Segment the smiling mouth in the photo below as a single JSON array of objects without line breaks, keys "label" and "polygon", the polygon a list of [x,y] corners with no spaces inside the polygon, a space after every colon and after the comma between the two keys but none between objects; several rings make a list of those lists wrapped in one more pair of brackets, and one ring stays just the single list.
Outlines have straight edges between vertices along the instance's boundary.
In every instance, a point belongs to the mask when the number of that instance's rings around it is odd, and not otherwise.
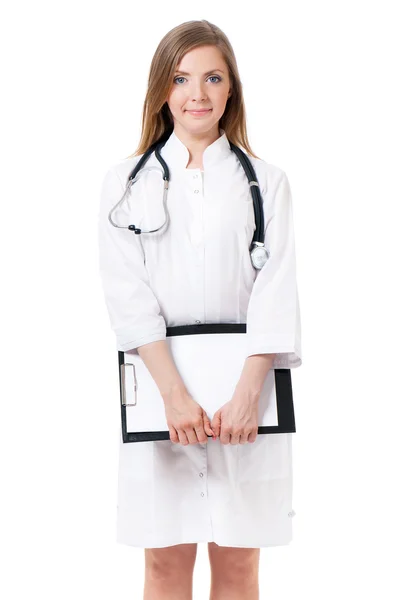
[{"label": "smiling mouth", "polygon": [[203,114],[211,111],[213,109],[193,109],[191,110],[187,110],[186,112],[197,114]]}]

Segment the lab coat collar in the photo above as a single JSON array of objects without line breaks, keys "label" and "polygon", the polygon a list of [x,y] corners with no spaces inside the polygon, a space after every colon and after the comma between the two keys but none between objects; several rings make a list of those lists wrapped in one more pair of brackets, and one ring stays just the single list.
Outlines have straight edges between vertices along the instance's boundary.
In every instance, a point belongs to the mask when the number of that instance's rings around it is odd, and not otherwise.
[{"label": "lab coat collar", "polygon": [[[189,159],[189,150],[185,145],[178,137],[173,130],[167,141],[161,150],[161,154],[171,170],[175,169],[186,170]],[[224,130],[220,128],[220,137],[216,139],[213,143],[206,147],[203,153],[203,166],[204,170],[208,167],[216,165],[224,158],[231,154],[231,150],[229,142]]]}]

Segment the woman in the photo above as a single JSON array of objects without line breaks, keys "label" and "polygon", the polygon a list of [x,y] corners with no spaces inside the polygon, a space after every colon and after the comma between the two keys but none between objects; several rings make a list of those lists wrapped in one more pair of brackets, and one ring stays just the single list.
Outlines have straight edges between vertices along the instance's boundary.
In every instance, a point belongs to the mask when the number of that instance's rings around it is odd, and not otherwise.
[{"label": "woman", "polygon": [[[117,538],[120,543],[145,548],[146,572],[144,599],[191,599],[193,574],[198,542],[208,542],[212,579],[211,599],[258,599],[258,571],[260,547],[290,543],[292,536],[292,434],[258,435],[257,407],[258,395],[269,369],[298,367],[301,363],[300,315],[296,279],[294,234],[290,187],[285,172],[253,155],[247,139],[242,87],[233,50],[223,31],[206,20],[186,22],[174,28],[162,39],[153,57],[144,107],[142,138],[136,153],[112,166],[103,180],[99,218],[100,271],[110,319],[119,350],[139,352],[163,396],[171,440],[120,444],[120,457]],[[247,323],[247,357],[233,397],[210,419],[186,389],[166,344],[166,326],[220,322]],[[136,235],[127,229],[118,229],[109,224],[108,213],[121,197],[129,174],[148,147],[167,133],[169,137],[160,152],[171,170],[168,195],[169,227],[160,235]],[[115,215],[120,222],[142,225],[143,229],[156,229],[164,220],[161,203],[150,200],[162,197],[163,184],[157,173],[146,172],[133,186],[132,191]],[[263,203],[266,246],[271,255],[261,271],[252,267],[249,250],[255,226],[253,204],[246,176],[228,141],[241,146],[249,155],[259,181]],[[145,166],[160,166],[153,153]]]}]

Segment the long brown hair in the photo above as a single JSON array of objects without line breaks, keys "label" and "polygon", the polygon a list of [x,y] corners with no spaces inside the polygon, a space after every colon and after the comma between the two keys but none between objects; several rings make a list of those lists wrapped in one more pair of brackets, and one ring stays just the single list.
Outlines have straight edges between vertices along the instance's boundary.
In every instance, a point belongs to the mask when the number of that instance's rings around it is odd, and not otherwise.
[{"label": "long brown hair", "polygon": [[221,52],[228,67],[231,86],[231,95],[227,101],[224,113],[219,121],[219,128],[224,130],[228,140],[247,151],[249,155],[258,158],[251,149],[248,141],[243,93],[234,51],[227,37],[220,28],[206,20],[191,20],[183,23],[170,30],[161,40],[156,50],[151,63],[145,100],[143,105],[141,138],[137,150],[127,158],[144,154],[152,144],[163,138],[168,138],[174,127],[172,115],[167,103],[167,99],[173,85],[173,77],[178,65],[187,52],[197,47],[211,45],[216,46]]}]

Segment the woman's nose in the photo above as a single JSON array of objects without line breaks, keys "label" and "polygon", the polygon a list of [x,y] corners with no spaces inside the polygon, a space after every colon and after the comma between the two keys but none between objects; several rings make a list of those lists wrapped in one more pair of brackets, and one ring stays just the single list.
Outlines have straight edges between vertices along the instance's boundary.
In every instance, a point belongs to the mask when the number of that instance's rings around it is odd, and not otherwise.
[{"label": "woman's nose", "polygon": [[192,83],[190,90],[190,93],[191,99],[199,101],[204,100],[206,97],[206,93],[204,89],[204,85],[200,82],[196,83]]}]

